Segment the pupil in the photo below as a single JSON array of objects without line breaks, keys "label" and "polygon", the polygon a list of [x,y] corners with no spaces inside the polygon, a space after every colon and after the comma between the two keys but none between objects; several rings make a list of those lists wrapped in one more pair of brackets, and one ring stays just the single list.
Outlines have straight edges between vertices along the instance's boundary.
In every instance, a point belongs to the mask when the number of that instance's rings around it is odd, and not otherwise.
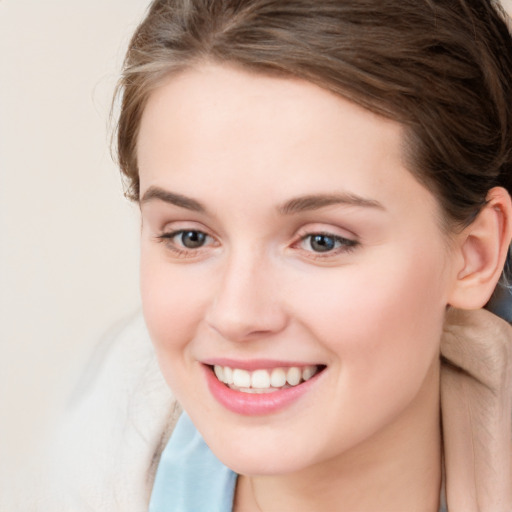
[{"label": "pupil", "polygon": [[190,248],[196,248],[200,247],[204,244],[206,236],[205,234],[197,231],[190,231],[182,233],[182,242],[185,247]]},{"label": "pupil", "polygon": [[325,252],[333,250],[335,246],[335,242],[334,238],[324,235],[314,235],[311,240],[311,246],[314,251],[319,252]]}]

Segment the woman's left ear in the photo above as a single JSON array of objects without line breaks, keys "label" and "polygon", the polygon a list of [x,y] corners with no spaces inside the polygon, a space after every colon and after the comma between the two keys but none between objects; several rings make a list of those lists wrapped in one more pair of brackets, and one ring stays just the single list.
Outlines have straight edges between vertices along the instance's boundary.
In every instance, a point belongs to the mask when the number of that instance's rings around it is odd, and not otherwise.
[{"label": "woman's left ear", "polygon": [[460,309],[478,309],[484,306],[491,296],[503,270],[512,237],[512,202],[508,193],[503,187],[495,187],[488,192],[486,205],[482,208],[475,220],[457,236],[453,286],[448,297],[448,304]]}]

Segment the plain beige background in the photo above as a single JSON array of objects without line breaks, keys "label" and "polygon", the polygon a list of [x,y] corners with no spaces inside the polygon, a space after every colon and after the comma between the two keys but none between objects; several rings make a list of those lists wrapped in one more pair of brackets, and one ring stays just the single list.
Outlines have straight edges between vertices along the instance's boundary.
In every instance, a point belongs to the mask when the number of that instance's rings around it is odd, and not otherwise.
[{"label": "plain beige background", "polygon": [[92,348],[111,324],[138,309],[138,211],[123,196],[120,178],[109,152],[108,119],[111,99],[127,43],[148,4],[148,0],[46,0],[0,0],[0,345],[0,457],[23,457],[49,430]]},{"label": "plain beige background", "polygon": [[[138,308],[138,219],[136,209],[123,198],[120,179],[109,153],[108,116],[112,94],[128,39],[148,4],[148,0],[90,0],[83,2],[72,0],[0,0],[0,415],[0,457],[21,460],[50,430],[58,410],[62,407],[87,356],[109,326]],[[504,3],[512,12],[512,0]]]}]

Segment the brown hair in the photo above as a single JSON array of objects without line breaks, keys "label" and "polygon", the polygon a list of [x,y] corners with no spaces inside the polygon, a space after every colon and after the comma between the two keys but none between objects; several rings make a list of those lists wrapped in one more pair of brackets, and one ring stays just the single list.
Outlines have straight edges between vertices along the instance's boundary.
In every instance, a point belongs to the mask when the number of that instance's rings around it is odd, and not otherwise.
[{"label": "brown hair", "polygon": [[377,113],[400,122],[406,127],[408,164],[411,171],[436,194],[448,220],[465,225],[471,221],[484,203],[488,189],[498,185],[512,191],[512,40],[501,7],[491,0],[155,0],[131,41],[118,91],[123,96],[117,134],[118,159],[128,185],[127,195],[136,201],[139,197],[139,182],[136,150],[139,124],[148,96],[167,76],[205,60],[236,65],[252,71],[298,77],[317,84]]}]

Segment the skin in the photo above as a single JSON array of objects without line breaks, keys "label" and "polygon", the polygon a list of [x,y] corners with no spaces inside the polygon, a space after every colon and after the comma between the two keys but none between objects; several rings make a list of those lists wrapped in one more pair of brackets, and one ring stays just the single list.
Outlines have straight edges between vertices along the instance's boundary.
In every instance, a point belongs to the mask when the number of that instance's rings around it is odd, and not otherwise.
[{"label": "skin", "polygon": [[[444,315],[460,256],[454,253],[440,222],[441,215],[435,198],[405,169],[401,125],[377,116],[308,82],[269,77],[208,63],[171,78],[152,93],[143,115],[138,142],[142,212],[141,285],[144,314],[164,377],[217,457],[240,475],[234,510],[342,510],[397,510],[437,511],[440,481],[439,376],[439,345]],[[267,359],[327,365],[309,392],[291,405],[268,416],[244,416],[227,410],[213,398],[207,387],[202,362],[215,356],[242,360]],[[290,212],[281,207],[291,199],[314,194],[364,198]],[[339,238],[335,250],[316,253],[308,234],[327,233]],[[205,244],[195,249],[186,248],[180,235],[168,235],[181,229],[205,232]],[[156,188],[198,201],[177,204],[147,195]]]}]

